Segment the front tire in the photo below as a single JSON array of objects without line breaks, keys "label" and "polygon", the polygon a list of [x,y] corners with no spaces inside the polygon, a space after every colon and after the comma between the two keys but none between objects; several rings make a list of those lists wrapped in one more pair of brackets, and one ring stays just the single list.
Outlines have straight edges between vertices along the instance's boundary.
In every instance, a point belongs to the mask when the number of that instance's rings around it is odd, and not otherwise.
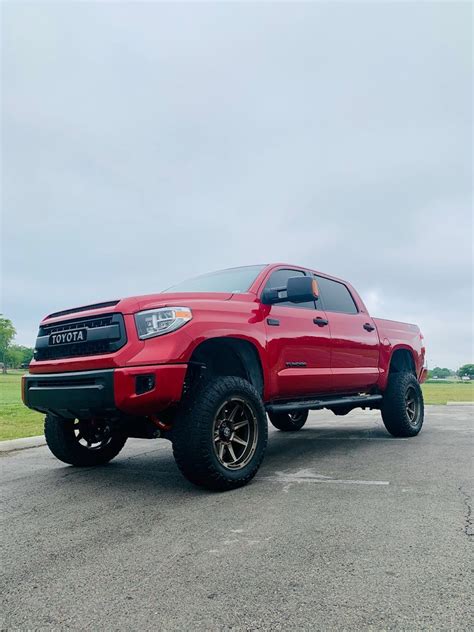
[{"label": "front tire", "polygon": [[261,398],[253,386],[247,381],[238,377],[217,377],[205,382],[190,395],[174,423],[172,433],[173,451],[176,462],[183,475],[193,484],[210,489],[223,491],[232,489],[245,485],[254,477],[262,462],[267,443],[267,425],[265,412]]},{"label": "front tire", "polygon": [[308,418],[309,410],[299,410],[292,413],[268,413],[270,421],[274,427],[281,431],[288,432],[300,430],[305,424]]},{"label": "front tire", "polygon": [[424,405],[423,396],[420,385],[413,373],[406,372],[390,373],[387,389],[384,394],[382,402],[381,410],[383,422],[388,432],[396,437],[412,437],[417,435],[420,431],[423,425],[424,417]]},{"label": "front tire", "polygon": [[49,414],[45,418],[44,432],[47,444],[54,456],[65,463],[77,466],[92,466],[104,464],[117,456],[125,444],[127,437],[110,426],[110,423],[104,420],[83,420],[64,418]]}]

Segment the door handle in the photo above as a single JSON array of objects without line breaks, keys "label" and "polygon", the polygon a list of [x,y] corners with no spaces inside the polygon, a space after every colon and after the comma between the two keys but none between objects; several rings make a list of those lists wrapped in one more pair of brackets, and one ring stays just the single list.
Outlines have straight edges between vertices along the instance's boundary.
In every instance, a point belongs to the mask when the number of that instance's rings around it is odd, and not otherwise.
[{"label": "door handle", "polygon": [[369,323],[365,323],[363,326],[364,329],[369,332],[373,331],[376,328]]},{"label": "door handle", "polygon": [[328,325],[328,320],[320,317],[315,317],[312,322],[320,327]]}]

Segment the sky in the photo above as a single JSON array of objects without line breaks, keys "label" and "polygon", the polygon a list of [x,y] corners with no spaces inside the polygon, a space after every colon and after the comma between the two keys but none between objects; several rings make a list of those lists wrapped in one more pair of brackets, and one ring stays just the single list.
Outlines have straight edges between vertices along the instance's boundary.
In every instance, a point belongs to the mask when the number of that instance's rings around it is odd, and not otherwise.
[{"label": "sky", "polygon": [[2,236],[2,312],[15,323],[18,343],[33,346],[39,320],[47,313],[92,302],[159,291],[189,276],[231,266],[281,261],[302,265],[347,279],[358,289],[373,315],[417,323],[425,335],[429,365],[455,367],[474,360],[472,330],[472,5],[468,3],[174,3],[2,3]]}]

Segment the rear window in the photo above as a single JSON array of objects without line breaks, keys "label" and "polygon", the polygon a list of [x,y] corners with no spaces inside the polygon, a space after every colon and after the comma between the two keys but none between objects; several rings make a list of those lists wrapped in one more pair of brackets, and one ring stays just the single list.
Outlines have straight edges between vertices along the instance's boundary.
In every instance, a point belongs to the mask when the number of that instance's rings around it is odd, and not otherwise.
[{"label": "rear window", "polygon": [[257,265],[226,269],[195,277],[184,281],[163,291],[166,293],[175,292],[201,292],[205,293],[210,292],[241,293],[247,292],[259,274],[265,267],[264,265]]},{"label": "rear window", "polygon": [[325,311],[352,314],[358,313],[358,310],[350,292],[344,284],[339,282],[315,275],[318,283],[323,305]]}]

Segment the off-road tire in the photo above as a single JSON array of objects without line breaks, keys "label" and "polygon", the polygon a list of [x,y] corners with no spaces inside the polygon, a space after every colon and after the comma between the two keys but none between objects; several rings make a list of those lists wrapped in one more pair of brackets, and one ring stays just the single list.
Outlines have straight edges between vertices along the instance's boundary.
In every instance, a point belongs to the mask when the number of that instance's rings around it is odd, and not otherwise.
[{"label": "off-road tire", "polygon": [[80,444],[74,430],[74,424],[76,420],[48,414],[45,419],[44,432],[48,447],[55,457],[64,462],[76,466],[93,466],[105,464],[117,456],[123,447],[127,439],[126,435],[112,429],[110,431],[110,436],[105,444],[95,448],[89,448]]},{"label": "off-road tire", "polygon": [[[395,437],[412,437],[417,435],[420,431],[422,427],[424,419],[424,405],[422,392],[419,384],[414,374],[410,372],[396,372],[389,375],[388,385],[383,397],[381,408],[383,422],[388,432]],[[407,403],[410,398],[414,400],[414,407],[409,408]],[[412,419],[410,410],[415,410],[415,414]]]},{"label": "off-road tire", "polygon": [[304,426],[308,418],[309,412],[308,410],[300,410],[293,413],[268,413],[270,421],[274,427],[281,431],[287,432],[298,431]]},{"label": "off-road tire", "polygon": [[[238,377],[225,376],[210,378],[204,381],[191,391],[183,403],[173,425],[172,436],[173,452],[178,467],[184,476],[195,485],[218,491],[231,490],[245,485],[255,476],[263,459],[267,443],[268,430],[265,412],[262,400],[255,388],[246,380]],[[257,430],[253,454],[248,462],[240,469],[230,470],[223,466],[214,450],[215,423],[219,412],[227,401],[232,401],[233,397],[243,401],[254,417],[253,422]]]},{"label": "off-road tire", "polygon": [[345,406],[338,406],[340,407],[331,408],[330,410],[337,416],[344,416],[348,414],[354,409],[353,407]]}]

